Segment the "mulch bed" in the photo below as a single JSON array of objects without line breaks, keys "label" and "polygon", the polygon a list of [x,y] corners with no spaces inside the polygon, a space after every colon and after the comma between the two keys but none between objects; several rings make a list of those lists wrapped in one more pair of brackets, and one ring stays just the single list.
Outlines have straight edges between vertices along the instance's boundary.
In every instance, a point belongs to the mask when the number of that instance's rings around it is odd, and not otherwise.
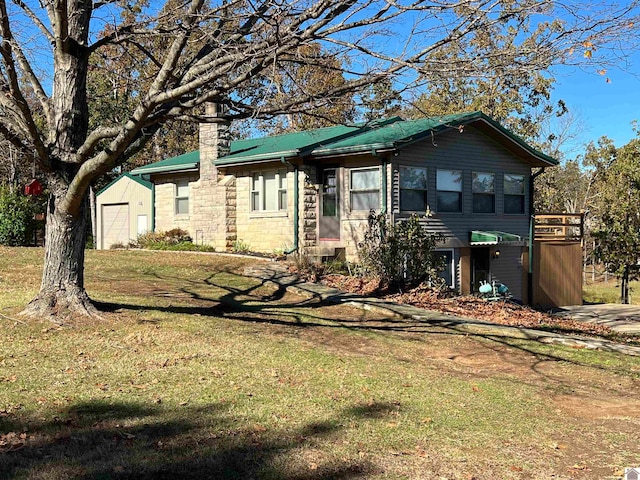
[{"label": "mulch bed", "polygon": [[404,293],[388,294],[380,291],[380,282],[376,279],[365,279],[358,277],[336,274],[327,274],[314,279],[309,279],[340,290],[365,296],[373,296],[404,304],[407,304],[433,311],[486,321],[503,325],[537,329],[550,330],[565,333],[611,337],[615,337],[619,341],[638,341],[639,338],[618,334],[606,326],[586,323],[538,311],[526,306],[522,306],[512,302],[498,301],[488,301],[475,296],[452,296],[447,292],[439,292],[429,287],[421,286]]}]

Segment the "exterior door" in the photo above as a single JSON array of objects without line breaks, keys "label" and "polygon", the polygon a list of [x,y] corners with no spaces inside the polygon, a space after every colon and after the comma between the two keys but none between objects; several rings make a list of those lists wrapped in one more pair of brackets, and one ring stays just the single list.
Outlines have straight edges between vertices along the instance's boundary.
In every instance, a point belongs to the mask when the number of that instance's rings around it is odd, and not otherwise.
[{"label": "exterior door", "polygon": [[490,247],[475,247],[471,249],[472,271],[472,292],[478,292],[482,282],[491,282],[490,267]]},{"label": "exterior door", "polygon": [[115,244],[121,244],[126,247],[130,240],[129,229],[129,204],[110,204],[102,206],[102,249],[108,249]]},{"label": "exterior door", "polygon": [[338,173],[338,169],[334,167],[330,168],[325,168],[321,170],[320,175],[321,180],[320,203],[319,236],[320,240],[340,240],[340,201]]}]

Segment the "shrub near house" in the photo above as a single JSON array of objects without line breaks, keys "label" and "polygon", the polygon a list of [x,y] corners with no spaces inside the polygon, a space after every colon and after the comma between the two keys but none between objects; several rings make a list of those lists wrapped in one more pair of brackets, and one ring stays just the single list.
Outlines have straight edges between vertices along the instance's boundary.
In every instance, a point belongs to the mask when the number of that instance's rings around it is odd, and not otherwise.
[{"label": "shrub near house", "polygon": [[0,244],[7,246],[22,246],[31,245],[33,238],[33,234],[37,225],[37,221],[33,218],[39,209],[37,203],[32,197],[24,195],[16,189],[13,191],[8,187],[4,185],[0,185]]}]

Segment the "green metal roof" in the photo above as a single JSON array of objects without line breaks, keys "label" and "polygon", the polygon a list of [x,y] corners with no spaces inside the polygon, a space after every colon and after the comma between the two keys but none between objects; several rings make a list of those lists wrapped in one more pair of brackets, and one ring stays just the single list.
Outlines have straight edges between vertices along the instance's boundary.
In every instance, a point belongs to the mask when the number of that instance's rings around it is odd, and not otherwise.
[{"label": "green metal roof", "polygon": [[388,122],[379,128],[371,129],[367,131],[313,150],[313,155],[327,155],[368,151],[373,149],[396,148],[404,144],[419,140],[453,124],[457,125],[462,117],[461,115],[445,115],[447,116],[430,117],[417,120],[404,121],[398,117],[394,122]]},{"label": "green metal roof", "polygon": [[508,233],[499,231],[481,231],[475,230],[470,232],[470,245],[485,245],[502,243],[507,242],[518,242],[522,241],[522,237],[518,235]]},{"label": "green metal roof", "polygon": [[97,197],[109,188],[123,178],[128,178],[137,183],[148,189],[153,190],[153,185],[152,183],[132,174],[125,172],[116,178],[106,186],[96,193]]},{"label": "green metal roof", "polygon": [[131,173],[137,175],[149,174],[167,172],[176,172],[197,169],[200,161],[199,151],[195,151],[167,159],[149,164],[132,170]]},{"label": "green metal roof", "polygon": [[[350,126],[342,125],[280,135],[242,140],[232,141],[230,147],[230,154],[214,161],[217,166],[241,165],[269,161],[276,161],[283,158],[314,156],[321,157],[344,154],[360,154],[379,150],[398,149],[449,129],[471,124],[482,132],[527,160],[533,166],[549,166],[558,164],[556,160],[540,152],[481,112],[469,112],[405,121],[398,117]],[[199,166],[199,150],[134,169],[132,173],[136,175],[193,170]]]},{"label": "green metal roof", "polygon": [[[557,165],[558,161],[536,150],[519,137],[515,135],[481,112],[471,112],[424,118],[416,120],[389,122],[379,128],[355,135],[313,150],[312,155],[327,156],[350,153],[360,153],[374,150],[395,149],[418,141],[449,128],[456,128],[471,123],[479,124],[483,123],[491,128],[483,128],[484,133],[491,135],[502,143],[510,143],[517,147],[520,153],[526,154],[535,166]],[[496,130],[501,135],[496,135]]]},{"label": "green metal roof", "polygon": [[302,156],[319,146],[354,135],[367,127],[338,125],[339,126],[328,127],[306,131],[285,134],[259,138],[235,141],[231,142],[230,154],[217,160],[216,165],[225,165],[256,162],[257,161]]}]

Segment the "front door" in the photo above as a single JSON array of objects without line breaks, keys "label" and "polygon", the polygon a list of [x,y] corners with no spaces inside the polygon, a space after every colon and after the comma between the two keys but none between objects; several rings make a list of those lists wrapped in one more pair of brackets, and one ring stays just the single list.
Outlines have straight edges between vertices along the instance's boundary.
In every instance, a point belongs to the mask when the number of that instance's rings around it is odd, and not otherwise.
[{"label": "front door", "polygon": [[472,277],[472,292],[478,292],[482,282],[490,282],[491,278],[490,273],[490,247],[475,247],[471,249]]},{"label": "front door", "polygon": [[339,192],[338,169],[334,167],[321,169],[320,176],[322,182],[320,194],[320,209],[319,234],[320,240],[340,240],[340,201]]}]

